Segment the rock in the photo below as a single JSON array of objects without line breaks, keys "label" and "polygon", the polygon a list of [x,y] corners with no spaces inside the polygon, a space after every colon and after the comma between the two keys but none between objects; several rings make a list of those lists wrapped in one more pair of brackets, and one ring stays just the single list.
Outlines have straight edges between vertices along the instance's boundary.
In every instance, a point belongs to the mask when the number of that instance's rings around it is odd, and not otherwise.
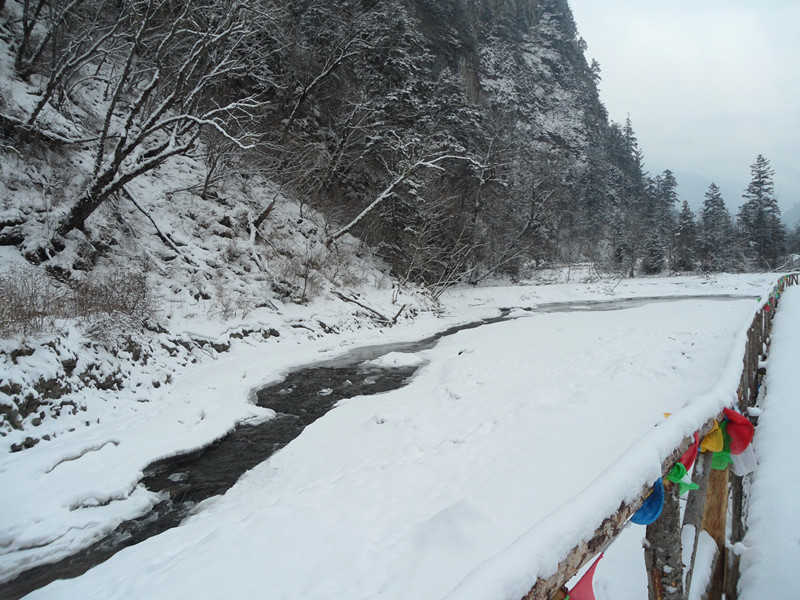
[{"label": "rock", "polygon": [[11,383],[0,386],[0,393],[6,394],[8,396],[14,396],[22,392],[22,388],[19,384],[15,383]]},{"label": "rock", "polygon": [[122,386],[122,382],[120,378],[116,377],[116,374],[110,374],[101,381],[97,381],[97,388],[105,391],[113,389],[120,389]]},{"label": "rock", "polygon": [[17,359],[20,357],[25,357],[33,355],[36,349],[27,347],[23,347],[21,348],[15,349],[10,352],[10,356],[13,363],[17,365]]},{"label": "rock", "polygon": [[71,390],[69,385],[54,377],[53,379],[39,379],[34,386],[35,391],[40,395],[42,399],[59,399]]},{"label": "rock", "polygon": [[34,446],[39,443],[39,439],[27,436],[24,441],[18,444],[11,444],[11,452],[18,452],[24,449],[28,449]]},{"label": "rock", "polygon": [[216,343],[210,343],[211,347],[217,352],[220,353],[229,351],[231,346],[230,342],[220,342]]},{"label": "rock", "polygon": [[61,367],[63,368],[66,375],[68,377],[72,375],[72,373],[78,365],[78,359],[73,357],[74,358],[68,358],[61,361]]},{"label": "rock", "polygon": [[123,350],[129,353],[131,357],[134,362],[139,362],[142,355],[142,347],[131,339],[128,338],[123,348]]},{"label": "rock", "polygon": [[17,408],[13,407],[5,413],[5,417],[11,427],[18,430],[22,428],[22,418]]}]

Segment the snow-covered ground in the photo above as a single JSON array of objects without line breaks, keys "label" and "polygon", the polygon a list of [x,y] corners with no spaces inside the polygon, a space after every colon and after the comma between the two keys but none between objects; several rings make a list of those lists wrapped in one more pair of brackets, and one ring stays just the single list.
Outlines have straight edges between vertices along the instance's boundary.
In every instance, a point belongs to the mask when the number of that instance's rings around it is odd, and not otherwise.
[{"label": "snow-covered ground", "polygon": [[[30,597],[141,598],[439,598],[518,597],[537,576],[551,571],[560,554],[657,474],[662,456],[703,421],[711,409],[731,401],[731,382],[738,383],[742,332],[775,276],[751,275],[450,290],[438,315],[423,314],[394,328],[351,331],[310,340],[308,335],[283,335],[258,344],[244,340],[214,359],[208,357],[182,370],[170,384],[151,391],[146,403],[127,396],[116,403],[103,399],[81,416],[92,424],[0,459],[1,571],[5,580],[29,566],[66,555],[147,508],[156,498],[136,484],[143,468],[153,460],[206,444],[246,418],[268,418],[272,412],[252,405],[252,390],[303,364],[336,356],[359,345],[417,339],[448,326],[498,314],[499,309],[568,301],[600,301],[634,297],[741,295],[751,299],[694,299],[648,303],[612,311],[516,312],[514,320],[460,332],[417,356],[427,362],[407,387],[384,395],[347,399],[266,462],[247,473],[226,495],[203,502],[183,525],[123,551],[78,579],[53,583]],[[637,597],[645,572],[631,568],[630,553],[644,534],[632,528],[607,554],[596,574],[598,598]],[[287,306],[279,317],[290,323],[311,318],[335,322],[340,305],[320,303],[304,307]],[[366,298],[379,307],[381,298]]]},{"label": "snow-covered ground", "polygon": [[760,465],[754,474],[748,511],[748,532],[743,540],[740,588],[740,599],[753,600],[764,598],[789,598],[798,596],[797,567],[800,563],[800,517],[798,513],[798,500],[800,496],[800,481],[794,472],[799,454],[797,447],[797,432],[800,427],[800,392],[797,369],[800,364],[800,287],[787,288],[780,301],[780,308],[776,314],[764,386],[766,390],[758,406],[762,410],[753,444]]}]

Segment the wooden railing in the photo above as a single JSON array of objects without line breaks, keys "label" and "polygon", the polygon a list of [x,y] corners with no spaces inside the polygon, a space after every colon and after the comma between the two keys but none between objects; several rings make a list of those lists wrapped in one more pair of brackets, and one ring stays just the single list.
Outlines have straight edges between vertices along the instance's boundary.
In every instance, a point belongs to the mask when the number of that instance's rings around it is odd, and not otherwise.
[{"label": "wooden railing", "polygon": [[[665,478],[693,442],[693,438],[686,438],[661,462],[665,487],[665,500],[661,515],[653,524],[647,526],[645,556],[650,600],[683,599],[690,586],[694,575],[699,539],[703,530],[713,539],[717,546],[709,584],[702,597],[709,600],[736,599],[739,573],[739,557],[727,548],[743,539],[745,532],[743,478],[724,470],[711,469],[712,452],[704,452],[698,455],[692,479],[699,487],[689,493],[683,522],[680,517],[679,488]],[[632,515],[641,507],[652,487],[647,484],[635,500],[627,504],[623,503],[615,513],[606,517],[590,538],[576,545],[559,564],[556,573],[545,579],[539,578],[523,600],[555,600],[563,597],[563,587],[592,558],[607,548],[621,532]],[[768,351],[771,324],[780,296],[786,286],[798,284],[798,273],[783,276],[758,310],[748,330],[738,391],[738,410],[755,424],[756,418],[749,416],[747,409],[755,404],[762,374],[758,370]],[[682,530],[687,525],[695,526],[691,559],[686,567],[685,579],[681,544]],[[722,414],[709,415],[706,422],[698,431],[701,438],[711,431],[715,420],[722,420]],[[730,517],[730,536],[726,543],[726,529]]]}]

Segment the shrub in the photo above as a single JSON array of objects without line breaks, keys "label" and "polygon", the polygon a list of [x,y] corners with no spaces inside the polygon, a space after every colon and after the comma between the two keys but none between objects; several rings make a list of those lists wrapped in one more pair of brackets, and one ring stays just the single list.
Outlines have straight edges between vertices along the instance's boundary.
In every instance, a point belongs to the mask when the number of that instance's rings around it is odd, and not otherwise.
[{"label": "shrub", "polygon": [[79,281],[60,283],[41,270],[28,266],[16,266],[0,273],[0,335],[5,337],[16,334],[33,335],[55,327],[58,319],[75,319],[89,336],[102,339],[114,337],[118,334],[141,329],[142,322],[151,316],[154,311],[145,276],[140,273],[118,270],[102,273],[94,273]]},{"label": "shrub", "polygon": [[43,275],[33,267],[21,266],[14,266],[0,273],[0,335],[6,336],[16,334],[31,335],[42,331],[53,324],[54,319],[63,316],[63,309],[68,302],[65,290],[51,278]]}]

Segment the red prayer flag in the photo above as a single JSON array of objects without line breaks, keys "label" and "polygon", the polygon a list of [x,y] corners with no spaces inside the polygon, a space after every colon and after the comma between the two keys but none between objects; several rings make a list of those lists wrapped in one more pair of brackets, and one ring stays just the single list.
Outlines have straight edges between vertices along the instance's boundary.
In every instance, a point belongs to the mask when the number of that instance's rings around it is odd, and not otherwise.
[{"label": "red prayer flag", "polygon": [[694,432],[694,442],[687,450],[680,459],[679,462],[681,462],[688,471],[691,467],[695,461],[698,453],[700,443],[699,436],[698,432]]},{"label": "red prayer flag", "polygon": [[730,450],[732,454],[736,455],[740,454],[749,446],[753,439],[754,435],[754,426],[746,417],[739,413],[728,408],[724,408],[723,412],[728,421],[726,431],[730,439]]},{"label": "red prayer flag", "polygon": [[603,556],[602,552],[592,565],[581,578],[578,582],[569,592],[569,596],[570,600],[595,600],[595,597],[593,589],[593,576],[598,563]]}]

